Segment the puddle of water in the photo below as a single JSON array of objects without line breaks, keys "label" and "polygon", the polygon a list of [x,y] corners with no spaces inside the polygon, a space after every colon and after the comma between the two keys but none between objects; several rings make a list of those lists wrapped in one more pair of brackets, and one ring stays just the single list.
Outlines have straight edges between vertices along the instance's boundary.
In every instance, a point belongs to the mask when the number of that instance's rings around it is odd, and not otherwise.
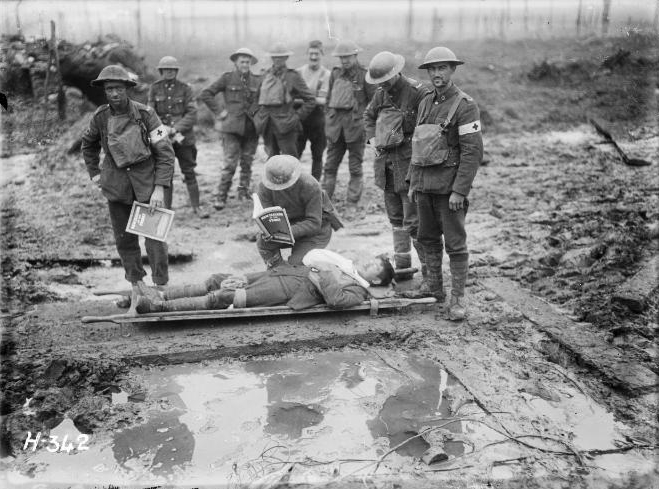
[{"label": "puddle of water", "polygon": [[[301,460],[306,456],[322,461],[341,459],[377,459],[391,447],[417,434],[422,426],[438,425],[448,414],[448,401],[443,391],[456,381],[436,364],[424,359],[383,352],[381,356],[358,351],[345,351],[292,356],[271,360],[257,360],[243,363],[173,366],[135,371],[142,385],[149,386],[145,406],[145,423],[118,431],[109,440],[98,440],[88,451],[55,463],[45,454],[38,452],[29,461],[46,464],[45,471],[38,476],[51,481],[73,472],[84,482],[124,483],[158,483],[180,481],[193,484],[244,479],[254,467],[266,472],[281,467],[280,460]],[[397,449],[399,457],[420,457],[431,444],[419,437]],[[446,453],[458,455],[464,452],[463,443],[455,441],[445,444]],[[342,474],[363,467],[365,462],[345,462],[340,465]],[[113,393],[113,402],[125,402],[127,394]],[[446,427],[453,432],[462,432],[461,422]],[[333,469],[332,464],[318,466],[319,473]]]}]

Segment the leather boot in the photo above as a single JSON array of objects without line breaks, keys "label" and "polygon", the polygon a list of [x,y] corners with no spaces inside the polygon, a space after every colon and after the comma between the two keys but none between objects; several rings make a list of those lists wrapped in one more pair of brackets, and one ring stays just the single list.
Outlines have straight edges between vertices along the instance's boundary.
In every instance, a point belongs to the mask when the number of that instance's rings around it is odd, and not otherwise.
[{"label": "leather boot", "polygon": [[238,186],[237,190],[238,192],[238,199],[239,201],[243,201],[247,200],[247,201],[251,200],[251,196],[250,195],[247,187],[243,186]]},{"label": "leather boot", "polygon": [[412,290],[402,292],[401,296],[408,298],[416,298],[431,297],[432,295],[430,288],[427,281],[428,272],[425,253],[423,246],[417,240],[413,239],[412,243],[417,252],[421,266],[422,280],[418,287]]},{"label": "leather boot", "polygon": [[[405,229],[401,227],[394,227],[392,231],[393,233],[394,259],[394,267],[396,270],[410,268],[412,264],[411,255],[411,242],[409,232]],[[402,274],[396,274],[396,279],[399,281],[409,280],[413,277],[413,273],[404,273]]]},{"label": "leather boot", "polygon": [[452,285],[451,294],[451,298],[449,306],[449,319],[455,321],[462,321],[466,316],[466,308],[463,300],[468,271],[468,256],[459,255],[458,257],[451,257],[450,263],[451,279]]},{"label": "leather boot", "polygon": [[209,292],[207,286],[204,282],[199,284],[191,284],[175,286],[167,286],[164,291],[164,300],[170,300],[188,297],[196,297],[205,295]]},{"label": "leather boot", "polygon": [[200,200],[198,183],[196,182],[188,183],[186,184],[188,192],[191,205],[193,209],[193,212],[201,218],[206,218],[210,217],[209,213],[200,205]]},{"label": "leather boot", "polygon": [[225,208],[226,206],[226,195],[222,196],[218,195],[214,201],[213,206],[215,210],[221,210]]},{"label": "leather boot", "polygon": [[327,194],[331,199],[335,190],[336,182],[336,175],[329,175],[325,173],[322,180],[322,187]]},{"label": "leather boot", "polygon": [[160,312],[176,312],[181,311],[204,310],[209,309],[209,296],[207,296],[182,298],[163,301],[153,301],[143,295],[138,298],[137,309],[137,313]]},{"label": "leather boot", "polygon": [[442,266],[443,250],[439,249],[435,250],[425,248],[425,255],[427,270],[426,282],[428,286],[430,294],[438,300],[438,302],[443,303],[446,297],[443,286]]}]

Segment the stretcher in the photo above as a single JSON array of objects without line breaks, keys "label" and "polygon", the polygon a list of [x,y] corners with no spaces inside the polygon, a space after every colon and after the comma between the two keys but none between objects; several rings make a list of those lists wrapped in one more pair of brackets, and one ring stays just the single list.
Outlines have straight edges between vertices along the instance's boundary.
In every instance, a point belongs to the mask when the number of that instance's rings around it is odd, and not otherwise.
[{"label": "stretcher", "polygon": [[249,318],[271,316],[285,316],[337,312],[347,312],[368,310],[371,316],[376,316],[380,310],[401,310],[413,305],[426,305],[435,303],[436,299],[431,297],[415,299],[401,298],[372,299],[352,307],[340,309],[333,309],[323,304],[300,310],[293,310],[286,306],[253,307],[249,308],[191,311],[165,312],[139,314],[135,316],[124,314],[120,314],[104,316],[85,316],[80,320],[84,323],[109,322],[120,324],[177,321],[218,320],[232,318]]}]

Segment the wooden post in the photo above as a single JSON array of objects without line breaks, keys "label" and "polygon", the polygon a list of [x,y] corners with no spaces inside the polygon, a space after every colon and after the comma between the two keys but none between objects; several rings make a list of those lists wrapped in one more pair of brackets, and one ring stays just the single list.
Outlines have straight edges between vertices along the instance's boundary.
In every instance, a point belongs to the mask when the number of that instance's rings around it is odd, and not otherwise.
[{"label": "wooden post", "polygon": [[58,115],[60,120],[66,120],[66,99],[63,87],[63,82],[61,73],[57,39],[56,38],[56,27],[55,22],[51,19],[51,32],[50,49],[54,56],[55,66],[57,70],[58,80],[58,93],[57,97],[58,109]]},{"label": "wooden post", "polygon": [[602,24],[601,29],[601,35],[605,37],[608,33],[608,29],[610,21],[609,14],[610,10],[611,0],[603,0]]}]

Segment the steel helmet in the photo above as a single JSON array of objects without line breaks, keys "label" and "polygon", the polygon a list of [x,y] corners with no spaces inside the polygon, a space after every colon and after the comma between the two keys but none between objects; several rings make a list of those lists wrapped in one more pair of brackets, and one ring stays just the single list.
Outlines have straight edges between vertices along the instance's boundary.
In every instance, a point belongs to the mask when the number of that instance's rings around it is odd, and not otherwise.
[{"label": "steel helmet", "polygon": [[449,48],[443,47],[435,47],[430,49],[426,55],[422,64],[417,67],[420,69],[425,69],[429,67],[429,65],[436,63],[445,62],[452,63],[456,65],[464,64],[464,62],[457,59],[456,55]]},{"label": "steel helmet", "polygon": [[229,58],[233,62],[235,62],[236,58],[241,55],[247,56],[251,57],[251,64],[255,64],[259,61],[258,60],[250,49],[246,47],[241,47],[232,53]]},{"label": "steel helmet", "polygon": [[299,178],[301,173],[301,163],[295,156],[281,154],[273,156],[265,163],[262,182],[265,187],[271,190],[283,190],[288,188],[295,184]]},{"label": "steel helmet", "polygon": [[405,60],[403,56],[386,51],[384,51],[375,55],[369,64],[365,78],[367,83],[374,84],[384,83],[392,78],[397,74],[401,72],[405,64]]},{"label": "steel helmet", "polygon": [[334,49],[331,55],[337,57],[355,55],[363,50],[353,41],[349,40],[345,40],[339,42]]},{"label": "steel helmet", "polygon": [[268,53],[268,56],[273,57],[287,57],[295,54],[287,48],[283,43],[276,43]]},{"label": "steel helmet", "polygon": [[90,84],[95,87],[103,86],[103,83],[107,81],[119,81],[123,82],[128,86],[136,86],[137,84],[130,76],[127,70],[125,70],[121,65],[108,65],[102,69],[97,78],[91,81]]},{"label": "steel helmet", "polygon": [[163,56],[160,60],[156,68],[159,70],[162,69],[175,69],[179,70],[180,66],[176,58],[172,56]]}]

